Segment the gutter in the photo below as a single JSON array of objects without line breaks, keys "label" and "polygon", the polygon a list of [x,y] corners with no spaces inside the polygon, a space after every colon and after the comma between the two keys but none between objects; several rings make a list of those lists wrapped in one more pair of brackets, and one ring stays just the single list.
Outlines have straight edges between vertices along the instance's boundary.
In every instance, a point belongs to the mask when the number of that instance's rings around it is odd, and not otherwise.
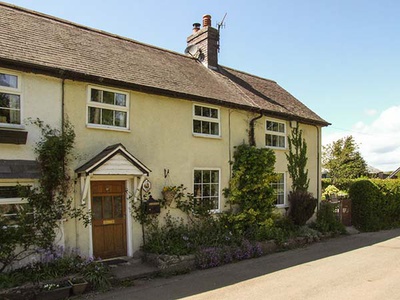
[{"label": "gutter", "polygon": [[261,113],[273,117],[289,119],[295,119],[304,124],[312,125],[329,126],[331,124],[323,120],[315,120],[302,117],[297,115],[261,109],[257,107],[253,107],[249,106],[206,97],[168,90],[160,88],[131,83],[124,82],[116,80],[74,71],[48,66],[43,66],[26,62],[16,61],[0,58],[0,62],[4,68],[11,68],[30,73],[34,73],[51,76],[64,79],[69,79],[77,81],[82,81],[95,84],[106,85],[112,87],[126,89],[153,94],[186,100],[217,105],[230,108],[242,110],[255,113]]}]

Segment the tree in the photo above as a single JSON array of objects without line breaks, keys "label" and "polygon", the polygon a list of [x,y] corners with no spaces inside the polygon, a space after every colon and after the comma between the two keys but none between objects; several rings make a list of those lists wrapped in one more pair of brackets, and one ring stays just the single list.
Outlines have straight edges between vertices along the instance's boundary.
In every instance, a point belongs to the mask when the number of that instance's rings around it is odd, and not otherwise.
[{"label": "tree", "polygon": [[288,139],[289,153],[286,153],[286,157],[288,161],[288,170],[289,174],[292,179],[292,191],[307,191],[309,186],[308,170],[306,170],[307,159],[307,145],[305,140],[302,136],[302,131],[295,127],[292,131],[292,135]]},{"label": "tree", "polygon": [[307,221],[311,218],[314,213],[317,201],[308,190],[310,180],[308,177],[308,171],[306,168],[308,158],[307,157],[307,145],[305,140],[302,136],[302,131],[295,127],[292,131],[291,135],[288,139],[289,153],[286,153],[286,157],[288,162],[288,170],[289,174],[292,179],[292,190],[289,194],[288,199],[290,204],[290,208],[287,216],[292,220],[294,224],[301,226],[305,225]]},{"label": "tree", "polygon": [[355,142],[353,136],[349,136],[333,142],[323,147],[323,154],[322,161],[324,168],[328,169],[331,177],[334,183],[343,178],[358,178],[365,175],[367,172],[367,165],[365,161],[358,150],[358,146]]}]

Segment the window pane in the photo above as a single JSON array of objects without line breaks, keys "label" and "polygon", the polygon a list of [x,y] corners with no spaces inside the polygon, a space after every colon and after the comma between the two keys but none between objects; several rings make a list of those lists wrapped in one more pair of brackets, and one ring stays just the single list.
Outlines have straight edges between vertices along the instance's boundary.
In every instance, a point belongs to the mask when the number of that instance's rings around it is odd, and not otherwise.
[{"label": "window pane", "polygon": [[197,120],[193,120],[193,132],[196,133],[201,133],[201,121]]},{"label": "window pane", "polygon": [[210,186],[209,184],[205,184],[204,186],[203,184],[202,195],[203,197],[207,197],[210,196]]},{"label": "window pane", "polygon": [[213,196],[218,196],[218,184],[212,184],[210,187],[211,191],[210,189],[210,195]]},{"label": "window pane", "polygon": [[214,118],[218,118],[218,110],[216,109],[211,109],[211,117]]},{"label": "window pane", "polygon": [[20,97],[21,96],[12,94],[4,93],[0,93],[0,108],[7,108],[20,109]]},{"label": "window pane", "polygon": [[203,114],[201,114],[205,117],[211,117],[211,109],[207,107],[203,107]]},{"label": "window pane", "polygon": [[201,116],[202,114],[201,113],[202,109],[201,111],[201,106],[195,106],[195,115],[197,116]]},{"label": "window pane", "polygon": [[20,119],[20,112],[18,111],[6,109],[0,109],[0,123],[15,124],[21,124]]},{"label": "window pane", "polygon": [[211,181],[211,171],[206,170],[202,171],[203,173],[203,183],[210,183]]},{"label": "window pane", "polygon": [[101,102],[102,92],[102,91],[96,89],[92,89],[91,92],[91,101],[97,102]]},{"label": "window pane", "polygon": [[101,219],[102,219],[102,197],[96,196],[98,197],[93,197],[93,205],[92,210],[93,218],[94,220]]},{"label": "window pane", "polygon": [[114,218],[122,218],[123,216],[122,198],[121,196],[115,196],[114,199]]},{"label": "window pane", "polygon": [[0,186],[0,198],[18,198],[19,196],[18,190],[16,186]]},{"label": "window pane", "polygon": [[125,112],[116,111],[115,114],[115,126],[123,127],[127,127],[126,126],[127,113]]},{"label": "window pane", "polygon": [[18,78],[17,76],[8,74],[0,73],[0,86],[15,88],[18,88]]},{"label": "window pane", "polygon": [[194,183],[201,183],[202,181],[202,174],[201,170],[195,170],[194,173]]},{"label": "window pane", "polygon": [[113,125],[114,114],[114,110],[102,109],[102,120],[101,124],[108,125]]},{"label": "window pane", "polygon": [[199,184],[194,184],[194,197],[196,198],[200,198],[201,196],[201,185]]},{"label": "window pane", "polygon": [[219,135],[219,124],[217,123],[211,123],[211,134],[215,135]]},{"label": "window pane", "polygon": [[103,219],[112,219],[113,217],[113,208],[112,197],[110,196],[106,196],[104,197],[103,208]]},{"label": "window pane", "polygon": [[114,105],[114,96],[115,94],[113,92],[103,91],[103,103],[110,104]]},{"label": "window pane", "polygon": [[96,124],[100,124],[101,109],[99,108],[89,107],[89,123]]},{"label": "window pane", "polygon": [[284,133],[285,131],[285,127],[283,123],[279,123],[278,130],[280,132]]},{"label": "window pane", "polygon": [[281,136],[277,137],[279,138],[278,147],[280,147],[284,148],[285,146],[285,137]]},{"label": "window pane", "polygon": [[210,132],[210,122],[202,121],[201,124],[202,122],[202,127],[201,132],[204,134],[209,134]]},{"label": "window pane", "polygon": [[115,104],[121,106],[126,106],[126,95],[122,94],[120,94],[116,93],[116,100]]},{"label": "window pane", "polygon": [[25,203],[21,203],[23,204],[4,204],[0,205],[0,218],[5,221],[7,225],[15,225],[18,221],[21,215],[25,215],[28,218],[23,221],[31,222],[33,221],[33,217],[32,210],[29,204]]},{"label": "window pane", "polygon": [[219,181],[219,171],[217,170],[213,170],[215,171],[211,171],[211,183],[218,183]]}]

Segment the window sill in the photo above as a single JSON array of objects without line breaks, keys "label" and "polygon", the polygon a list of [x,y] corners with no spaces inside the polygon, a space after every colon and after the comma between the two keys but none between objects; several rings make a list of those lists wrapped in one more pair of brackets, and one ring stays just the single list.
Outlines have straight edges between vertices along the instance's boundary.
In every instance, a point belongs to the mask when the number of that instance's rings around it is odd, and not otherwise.
[{"label": "window sill", "polygon": [[130,133],[131,131],[131,130],[126,128],[122,128],[110,126],[104,126],[98,125],[88,124],[85,126],[89,129],[97,129],[101,130],[116,131]]},{"label": "window sill", "polygon": [[219,136],[215,135],[210,135],[204,134],[192,133],[193,137],[203,138],[218,139],[216,140],[220,139],[218,140],[222,139],[222,136],[218,135]]},{"label": "window sill", "polygon": [[279,150],[284,151],[288,150],[285,146],[285,148],[280,147],[266,146],[265,145],[266,148],[274,150]]},{"label": "window sill", "polygon": [[289,209],[289,205],[285,204],[279,204],[274,206],[277,208],[280,209]]}]

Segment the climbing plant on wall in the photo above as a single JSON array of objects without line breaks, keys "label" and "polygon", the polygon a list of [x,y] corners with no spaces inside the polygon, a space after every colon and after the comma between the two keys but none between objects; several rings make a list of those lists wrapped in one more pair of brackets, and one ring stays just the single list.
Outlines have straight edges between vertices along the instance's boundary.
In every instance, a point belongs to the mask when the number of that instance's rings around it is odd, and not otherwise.
[{"label": "climbing plant on wall", "polygon": [[61,218],[77,218],[83,221],[86,226],[90,221],[90,212],[85,212],[84,207],[72,207],[72,200],[69,195],[72,185],[68,167],[74,144],[75,134],[72,125],[66,121],[61,130],[52,128],[39,119],[30,122],[39,128],[41,132],[41,139],[36,143],[35,152],[40,166],[41,176],[37,186],[31,189],[21,188],[21,197],[27,200],[27,206],[15,216],[11,227],[4,218],[0,220],[0,272],[5,270],[9,265],[30,255],[39,249],[52,250],[56,235],[56,230],[59,226]]}]

